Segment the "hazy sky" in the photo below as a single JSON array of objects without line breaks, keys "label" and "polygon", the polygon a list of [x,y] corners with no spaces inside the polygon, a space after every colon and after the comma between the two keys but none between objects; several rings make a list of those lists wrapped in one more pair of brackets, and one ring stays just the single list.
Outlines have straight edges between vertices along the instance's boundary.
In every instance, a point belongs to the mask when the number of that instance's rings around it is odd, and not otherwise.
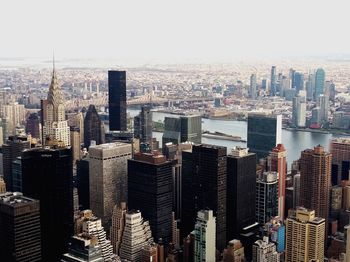
[{"label": "hazy sky", "polygon": [[60,0],[55,1],[45,0],[0,0],[0,57],[51,57],[53,48],[58,58],[115,58],[138,61],[176,61],[196,59],[212,61],[226,61],[232,58],[256,58],[337,53],[350,53],[350,24],[349,15],[350,5],[349,0],[225,0],[199,1],[189,0],[185,1],[175,0],[171,1],[163,0],[94,0]]}]

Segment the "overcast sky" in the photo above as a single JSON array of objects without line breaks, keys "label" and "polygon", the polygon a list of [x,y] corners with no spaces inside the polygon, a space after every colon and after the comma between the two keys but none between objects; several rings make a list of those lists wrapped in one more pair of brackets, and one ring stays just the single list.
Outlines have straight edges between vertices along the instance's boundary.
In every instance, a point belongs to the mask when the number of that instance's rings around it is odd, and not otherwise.
[{"label": "overcast sky", "polygon": [[350,53],[350,24],[349,15],[350,5],[349,0],[219,0],[205,1],[185,0],[139,0],[97,0],[93,1],[85,0],[21,0],[0,0],[0,57],[51,57],[53,48],[58,58],[114,58],[137,61],[165,61],[196,59],[220,62],[233,58],[257,58],[291,56],[320,55],[332,53]]}]

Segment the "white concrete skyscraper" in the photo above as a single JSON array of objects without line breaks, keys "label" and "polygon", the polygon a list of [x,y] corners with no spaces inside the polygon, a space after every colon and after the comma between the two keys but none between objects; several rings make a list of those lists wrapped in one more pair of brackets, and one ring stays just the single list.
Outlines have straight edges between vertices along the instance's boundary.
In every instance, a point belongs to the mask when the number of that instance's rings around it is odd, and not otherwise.
[{"label": "white concrete skyscraper", "polygon": [[142,248],[153,243],[152,233],[150,227],[149,222],[143,220],[142,216],[140,211],[130,210],[125,215],[125,225],[124,230],[122,236],[122,241],[120,247],[120,252],[119,252],[121,259],[125,259],[128,261],[133,261],[137,262],[141,261],[141,252]]},{"label": "white concrete skyscraper", "polygon": [[216,242],[216,219],[213,215],[213,210],[202,210],[197,213],[197,220],[195,226],[195,241],[194,260],[195,262],[210,261],[216,261],[216,250],[215,246]]},{"label": "white concrete skyscraper", "polygon": [[65,115],[65,109],[63,95],[58,82],[55,67],[53,69],[52,78],[47,99],[46,114],[46,118],[44,122],[43,132],[44,138],[43,144],[48,144],[45,140],[49,140],[57,142],[61,142],[63,146],[70,146],[70,129],[67,122]]}]

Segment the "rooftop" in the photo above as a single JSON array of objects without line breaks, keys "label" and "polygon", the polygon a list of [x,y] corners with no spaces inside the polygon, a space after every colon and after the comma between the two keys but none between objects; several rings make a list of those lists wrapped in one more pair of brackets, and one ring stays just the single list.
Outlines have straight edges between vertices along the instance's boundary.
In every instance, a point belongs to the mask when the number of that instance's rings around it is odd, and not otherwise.
[{"label": "rooftop", "polygon": [[0,194],[0,203],[11,206],[17,206],[26,203],[28,203],[36,201],[37,200],[28,197],[22,196],[24,195],[20,192],[7,192],[3,194]]}]

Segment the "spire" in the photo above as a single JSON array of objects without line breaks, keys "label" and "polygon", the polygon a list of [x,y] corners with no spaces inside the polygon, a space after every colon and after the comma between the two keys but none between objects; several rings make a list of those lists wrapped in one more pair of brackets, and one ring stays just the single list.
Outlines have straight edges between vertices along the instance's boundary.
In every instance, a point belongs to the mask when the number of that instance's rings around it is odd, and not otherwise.
[{"label": "spire", "polygon": [[53,72],[55,72],[55,60],[54,49],[53,52]]},{"label": "spire", "polygon": [[56,107],[60,104],[63,104],[63,95],[60,89],[60,87],[57,78],[55,67],[55,62],[54,53],[53,56],[53,69],[52,76],[47,99],[49,104],[51,104],[55,107]]}]

